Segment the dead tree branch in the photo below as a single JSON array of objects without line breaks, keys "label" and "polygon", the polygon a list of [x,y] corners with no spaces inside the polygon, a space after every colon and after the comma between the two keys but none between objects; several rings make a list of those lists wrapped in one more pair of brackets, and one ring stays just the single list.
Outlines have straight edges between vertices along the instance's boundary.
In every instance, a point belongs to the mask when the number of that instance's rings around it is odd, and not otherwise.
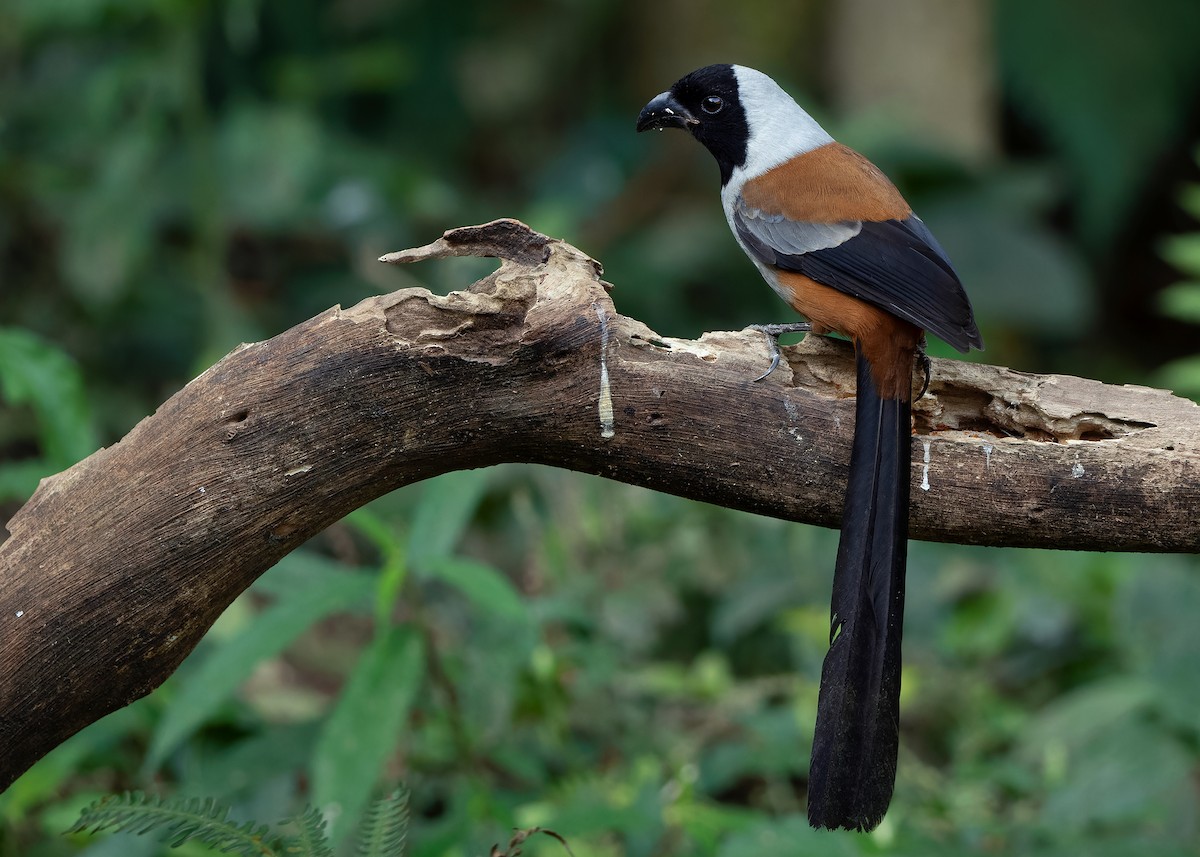
[{"label": "dead tree branch", "polygon": [[[335,308],[266,342],[242,346],[182,389],[115,445],[46,480],[8,525],[12,536],[0,546],[0,789],[76,730],[153,690],[171,673],[230,602],[282,556],[355,508],[400,486],[449,471],[507,462],[535,462],[583,471],[725,506],[828,526],[838,525],[853,419],[853,365],[846,345],[817,336],[787,351],[785,364],[763,383],[753,383],[767,359],[763,339],[754,332],[710,333],[696,341],[667,339],[615,311],[595,261],[565,243],[546,238],[511,220],[453,231],[426,247],[384,257],[396,263],[463,254],[503,257],[499,271],[444,298],[416,288],[371,298],[348,310]],[[934,361],[931,392],[914,406],[912,537],[975,544],[1116,550],[1200,551],[1200,408],[1167,392],[953,361]]]}]

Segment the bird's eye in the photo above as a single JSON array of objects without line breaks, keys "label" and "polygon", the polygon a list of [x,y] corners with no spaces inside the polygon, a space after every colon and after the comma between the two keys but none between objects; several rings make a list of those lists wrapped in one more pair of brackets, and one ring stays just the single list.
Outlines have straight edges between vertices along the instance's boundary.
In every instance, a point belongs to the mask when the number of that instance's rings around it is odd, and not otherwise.
[{"label": "bird's eye", "polygon": [[724,100],[718,96],[712,95],[704,98],[701,103],[701,107],[704,112],[710,114],[715,114],[720,112],[724,106]]}]

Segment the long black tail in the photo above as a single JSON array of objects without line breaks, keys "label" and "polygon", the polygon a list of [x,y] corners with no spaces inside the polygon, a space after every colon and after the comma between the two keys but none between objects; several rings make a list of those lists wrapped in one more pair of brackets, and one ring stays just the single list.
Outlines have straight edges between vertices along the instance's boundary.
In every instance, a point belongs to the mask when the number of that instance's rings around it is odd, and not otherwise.
[{"label": "long black tail", "polygon": [[893,792],[897,762],[902,630],[908,519],[911,429],[909,399],[885,399],[878,393],[868,361],[858,351],[856,421],[842,527],[833,585],[830,647],[823,666],[809,782],[808,817],[813,827],[872,830],[885,814]]}]

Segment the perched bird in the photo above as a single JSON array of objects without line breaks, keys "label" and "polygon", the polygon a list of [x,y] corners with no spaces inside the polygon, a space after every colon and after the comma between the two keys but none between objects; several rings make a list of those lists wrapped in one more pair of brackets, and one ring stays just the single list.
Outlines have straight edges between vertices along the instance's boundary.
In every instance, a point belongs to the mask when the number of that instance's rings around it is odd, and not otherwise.
[{"label": "perched bird", "polygon": [[763,326],[772,347],[772,369],[779,358],[774,336],[787,329],[842,333],[853,341],[856,357],[856,421],[832,595],[830,647],[823,665],[809,781],[808,815],[813,827],[873,830],[887,810],[894,787],[897,758],[902,629],[910,480],[912,375],[927,330],[963,352],[983,346],[969,300],[946,254],[890,181],[863,156],[836,141],[769,76],[741,65],[711,65],[690,73],[648,103],[638,117],[636,130],[684,128],[713,154],[720,170],[722,205],[735,239],[774,291],[809,323]]}]

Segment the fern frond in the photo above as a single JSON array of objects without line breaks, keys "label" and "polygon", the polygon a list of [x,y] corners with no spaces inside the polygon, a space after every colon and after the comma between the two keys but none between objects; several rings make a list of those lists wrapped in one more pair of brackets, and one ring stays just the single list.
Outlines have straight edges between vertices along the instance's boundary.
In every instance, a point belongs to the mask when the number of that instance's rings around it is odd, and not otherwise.
[{"label": "fern frond", "polygon": [[229,807],[211,798],[159,798],[139,792],[127,792],[121,795],[110,795],[95,801],[81,812],[80,817],[67,833],[90,832],[95,833],[105,830],[123,831],[140,835],[153,832],[173,849],[188,841],[198,841],[222,853],[233,853],[249,857],[279,857],[279,853],[268,840],[268,827],[250,822],[239,825],[227,818]]},{"label": "fern frond", "polygon": [[282,852],[289,855],[295,854],[304,857],[334,857],[334,852],[330,844],[325,830],[326,822],[322,813],[310,804],[302,814],[285,819],[284,824],[297,827],[298,833],[285,839],[282,845]]},{"label": "fern frond", "polygon": [[406,789],[398,788],[390,794],[374,800],[367,809],[359,828],[356,846],[357,857],[403,857],[409,819],[409,794]]}]

